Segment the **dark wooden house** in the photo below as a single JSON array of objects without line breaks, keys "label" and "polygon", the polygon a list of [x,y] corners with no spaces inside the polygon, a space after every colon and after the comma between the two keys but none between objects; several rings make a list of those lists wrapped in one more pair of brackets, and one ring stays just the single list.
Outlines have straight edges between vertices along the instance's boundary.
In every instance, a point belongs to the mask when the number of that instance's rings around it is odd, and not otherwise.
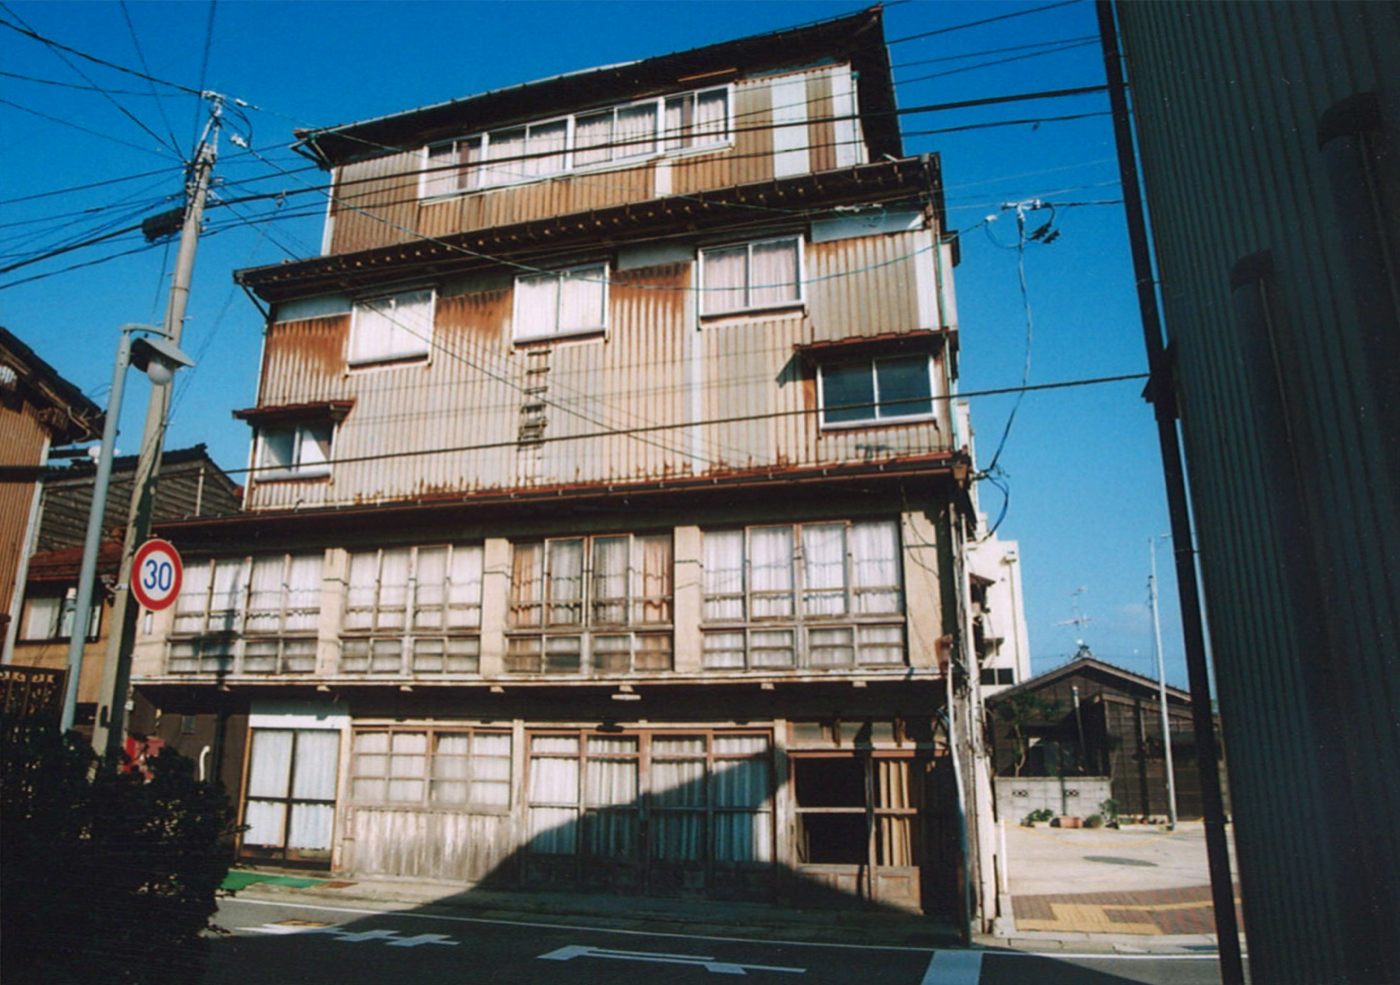
[{"label": "dark wooden house", "polygon": [[[997,776],[1108,776],[1112,782],[1112,795],[1123,815],[1166,815],[1169,811],[1158,682],[1095,658],[1085,646],[1073,661],[987,698],[987,726],[994,749],[994,768]],[[1201,816],[1198,770],[1195,757],[1189,693],[1168,685],[1167,694],[1178,816],[1186,818]]]}]

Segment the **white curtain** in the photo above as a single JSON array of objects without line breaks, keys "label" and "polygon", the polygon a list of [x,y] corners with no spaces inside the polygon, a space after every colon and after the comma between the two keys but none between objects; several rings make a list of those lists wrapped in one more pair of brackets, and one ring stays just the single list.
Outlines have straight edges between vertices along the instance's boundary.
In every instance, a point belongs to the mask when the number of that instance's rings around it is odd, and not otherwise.
[{"label": "white curtain", "polygon": [[404,628],[408,598],[410,552],[408,548],[384,549],[381,554],[378,582],[377,614],[375,624],[376,629],[400,630]]},{"label": "white curtain", "polygon": [[592,620],[595,625],[623,625],[627,623],[629,567],[629,539],[624,536],[595,538],[593,542],[592,605]]},{"label": "white curtain", "polygon": [[756,307],[797,300],[800,295],[798,280],[798,245],[795,239],[782,240],[753,244],[752,249],[749,306]]},{"label": "white curtain", "polygon": [[382,731],[369,732],[356,732],[353,737],[352,800],[361,803],[381,803],[387,800],[387,789],[389,733]]},{"label": "white curtain", "polygon": [[290,730],[254,729],[252,735],[251,760],[247,794],[251,797],[287,797],[289,790],[290,770],[294,736]]},{"label": "white curtain", "polygon": [[285,629],[290,632],[303,632],[315,630],[319,613],[323,558],[319,553],[292,556],[288,566],[286,584],[287,592],[285,602]]},{"label": "white curtain", "polygon": [[515,543],[513,547],[511,585],[511,600],[510,623],[511,627],[536,627],[541,625],[542,567],[543,545],[538,543]]},{"label": "white curtain", "polygon": [[378,566],[378,555],[375,551],[352,553],[350,558],[343,623],[345,630],[366,630],[372,628],[374,611],[377,594]]},{"label": "white curtain", "polygon": [[860,661],[867,664],[895,664],[904,662],[904,637],[902,625],[889,625],[885,626],[857,626]]},{"label": "white curtain", "polygon": [[243,840],[245,845],[281,847],[283,843],[283,830],[287,805],[280,802],[271,802],[249,799],[246,806],[244,822],[249,827],[243,834]]},{"label": "white curtain", "polygon": [[530,127],[526,142],[525,151],[526,155],[545,155],[540,157],[530,156],[525,162],[524,174],[535,176],[552,174],[563,170],[564,166],[567,131],[567,121],[560,121]]},{"label": "white curtain", "polygon": [[722,142],[727,136],[728,110],[728,92],[724,88],[695,94],[694,128],[693,144],[697,146],[712,143]]},{"label": "white curtain", "polygon": [[322,804],[292,804],[291,809],[291,819],[288,834],[287,847],[293,849],[316,850],[330,850],[334,814],[334,805]]},{"label": "white curtain", "polygon": [[853,631],[849,626],[839,628],[813,628],[808,630],[808,660],[810,665],[818,667],[849,666],[854,663],[855,652],[854,648]]},{"label": "white curtain", "polygon": [[541,854],[574,854],[577,850],[577,827],[578,813],[577,808],[551,807],[532,807],[529,812],[530,832],[529,850]]},{"label": "white curtain", "polygon": [[330,458],[331,429],[325,425],[304,425],[296,429],[299,444],[297,464],[299,470],[320,469],[328,464]]},{"label": "white curtain", "polygon": [[537,736],[532,739],[529,788],[531,851],[546,854],[573,854],[577,849],[577,832],[578,810],[576,806],[579,795],[578,737],[569,736]]},{"label": "white curtain", "polygon": [[427,755],[427,735],[421,732],[397,732],[391,734],[389,766],[388,800],[392,802],[406,802],[417,803],[423,800]]},{"label": "white curtain", "polygon": [[452,166],[457,163],[458,148],[455,144],[449,143],[428,148],[426,166],[427,172],[424,179],[423,192],[426,197],[449,194],[457,190],[459,186],[459,170]]},{"label": "white curtain", "polygon": [[751,630],[750,635],[750,648],[749,663],[752,668],[772,666],[790,667],[795,663],[794,631],[789,629],[782,630]]},{"label": "white curtain", "polygon": [[843,614],[846,610],[845,571],[846,554],[844,524],[809,524],[802,527],[804,588],[803,607],[807,615],[830,616]]},{"label": "white curtain", "polygon": [[229,559],[218,563],[214,570],[212,595],[210,600],[209,623],[208,627],[210,632],[232,632],[237,630],[246,592],[246,574],[242,559]]},{"label": "white curtain", "polygon": [[745,635],[743,631],[723,632],[706,631],[703,635],[703,663],[706,668],[742,668],[745,664]]},{"label": "white curtain", "polygon": [[466,733],[446,733],[436,736],[436,747],[432,762],[432,778],[430,800],[435,804],[464,805],[469,801],[469,779],[471,774],[470,751],[470,735]]},{"label": "white curtain", "polygon": [[617,109],[614,136],[615,147],[613,153],[613,160],[631,157],[648,155],[654,152],[656,147],[657,112],[655,103],[650,102]]},{"label": "white curtain", "polygon": [[283,601],[285,557],[281,555],[253,557],[251,568],[249,600],[246,632],[268,634],[278,632]]},{"label": "white curtain", "polygon": [[851,524],[852,577],[855,611],[860,614],[897,613],[902,611],[899,534],[895,521],[870,521]]},{"label": "white curtain", "polygon": [[605,325],[605,314],[607,271],[606,265],[593,265],[559,273],[560,287],[558,321],[556,328],[557,332],[578,332],[603,329]]},{"label": "white curtain", "polygon": [[738,621],[744,619],[744,532],[740,530],[706,531],[704,535],[704,620],[709,621]]},{"label": "white curtain", "polygon": [[546,544],[549,579],[548,594],[549,598],[548,621],[550,625],[577,625],[583,622],[582,604],[583,590],[583,541],[576,539],[551,541]]},{"label": "white curtain", "polygon": [[492,132],[489,136],[487,157],[494,163],[485,170],[483,185],[509,184],[516,181],[525,175],[524,164],[520,159],[525,147],[525,132],[522,127],[512,130]]},{"label": "white curtain", "polygon": [[739,247],[701,251],[703,286],[701,310],[704,314],[743,310],[747,305],[747,272],[748,262],[747,247]]},{"label": "white curtain", "polygon": [[640,598],[633,618],[636,623],[666,624],[671,622],[672,577],[673,573],[672,540],[669,534],[636,537],[640,563]]},{"label": "white curtain", "polygon": [[[208,609],[210,580],[210,562],[194,562],[185,570],[180,592],[176,604],[173,632],[178,635],[196,633],[203,630]],[[30,634],[30,638],[38,638]]]},{"label": "white curtain", "polygon": [[479,627],[481,620],[482,564],[483,552],[480,546],[453,546],[447,592],[447,610],[446,623],[449,628]]},{"label": "white curtain", "polygon": [[412,624],[414,629],[442,629],[448,549],[444,547],[431,548],[418,548],[416,554]]},{"label": "white curtain", "polygon": [[528,338],[551,335],[558,330],[559,277],[552,273],[522,275],[515,280],[514,333],[515,338]]},{"label": "white curtain", "polygon": [[297,733],[295,773],[292,784],[292,797],[300,799],[335,800],[337,767],[339,756],[340,732],[331,730],[302,730]]},{"label": "white curtain", "polygon": [[432,331],[432,291],[416,291],[366,301],[356,304],[354,329],[352,335],[351,362],[410,356],[427,353]]},{"label": "white curtain", "polygon": [[575,125],[575,146],[573,163],[577,168],[611,160],[611,151],[608,145],[612,142],[613,120],[613,110],[608,110],[600,113],[576,117]]},{"label": "white curtain", "polygon": [[663,127],[663,147],[668,151],[687,147],[691,145],[692,135],[694,106],[693,97],[688,94],[669,98],[665,101]]},{"label": "white curtain", "polygon": [[636,806],[638,791],[638,762],[637,758],[623,759],[603,759],[598,756],[630,754],[635,757],[637,750],[637,740],[632,738],[604,739],[590,738],[589,743],[589,755],[586,773],[586,803],[590,806]]},{"label": "white curtain", "polygon": [[506,734],[479,733],[474,736],[471,799],[475,805],[494,807],[508,807],[510,803],[512,773],[511,768],[511,737]]},{"label": "white curtain", "polygon": [[791,617],[793,613],[792,586],[793,552],[793,537],[791,527],[753,527],[749,533],[749,570],[753,609],[751,618]]}]

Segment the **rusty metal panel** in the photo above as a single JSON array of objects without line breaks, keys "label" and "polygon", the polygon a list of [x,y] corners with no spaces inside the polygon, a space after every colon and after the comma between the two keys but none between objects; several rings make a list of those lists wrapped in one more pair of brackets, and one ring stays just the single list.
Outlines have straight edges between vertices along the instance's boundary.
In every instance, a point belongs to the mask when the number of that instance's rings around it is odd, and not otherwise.
[{"label": "rusty metal panel", "polygon": [[260,406],[275,406],[308,402],[345,399],[353,395],[347,388],[345,364],[351,315],[345,314],[272,324],[268,329],[264,350],[264,361],[258,402]]},{"label": "rusty metal panel", "polygon": [[809,125],[807,129],[811,166],[815,172],[836,168],[835,127],[829,118],[834,114],[834,104],[832,96],[831,70],[810,74],[807,84]]},{"label": "rusty metal panel", "polygon": [[[38,492],[37,482],[0,482],[0,615],[8,610],[15,587],[15,574],[25,548],[32,503]],[[47,445],[47,432],[36,416],[36,408],[25,400],[20,409],[12,412],[8,406],[0,405],[0,464],[11,466],[37,466],[42,464]]]},{"label": "rusty metal panel", "polygon": [[422,166],[421,154],[411,151],[346,165],[341,168],[336,187],[337,201],[333,207],[334,223],[329,253],[349,252],[406,241],[414,237],[418,219],[418,173]]}]

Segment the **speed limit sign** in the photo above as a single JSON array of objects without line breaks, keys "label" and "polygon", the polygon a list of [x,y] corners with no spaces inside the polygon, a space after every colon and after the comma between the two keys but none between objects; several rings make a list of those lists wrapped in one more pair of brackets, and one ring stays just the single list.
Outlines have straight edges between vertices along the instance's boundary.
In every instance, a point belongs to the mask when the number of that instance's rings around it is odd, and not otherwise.
[{"label": "speed limit sign", "polygon": [[136,552],[133,559],[130,582],[132,594],[141,605],[150,610],[162,610],[174,602],[179,592],[183,576],[183,565],[179,553],[173,545],[163,539],[151,539],[144,543]]}]

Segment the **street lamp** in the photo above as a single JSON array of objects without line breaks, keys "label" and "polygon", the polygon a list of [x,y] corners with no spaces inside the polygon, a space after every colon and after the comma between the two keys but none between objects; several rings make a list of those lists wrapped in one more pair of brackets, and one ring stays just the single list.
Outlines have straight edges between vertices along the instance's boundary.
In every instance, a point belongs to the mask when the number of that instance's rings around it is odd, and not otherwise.
[{"label": "street lamp", "polygon": [[[144,372],[154,386],[168,386],[178,368],[195,365],[194,361],[179,349],[161,329],[148,325],[129,324],[122,326],[104,426],[85,538],[67,660],[68,671],[60,729],[65,732],[73,727],[84,648],[86,643],[100,541],[113,460],[126,371],[129,364]],[[136,333],[144,333],[152,337],[134,337]]]}]

